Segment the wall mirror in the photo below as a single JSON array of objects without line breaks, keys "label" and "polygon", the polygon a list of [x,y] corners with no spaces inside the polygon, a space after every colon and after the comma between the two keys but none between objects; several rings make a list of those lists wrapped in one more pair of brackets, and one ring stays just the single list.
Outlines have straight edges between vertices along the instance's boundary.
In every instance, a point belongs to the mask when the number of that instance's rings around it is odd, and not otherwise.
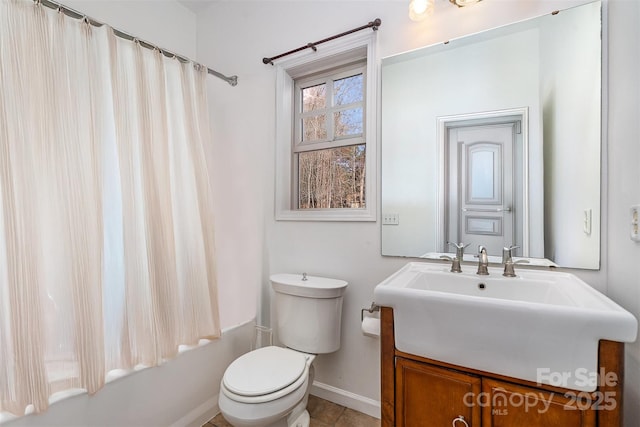
[{"label": "wall mirror", "polygon": [[530,258],[532,263],[545,263],[535,259],[545,259],[558,266],[598,270],[600,262],[601,100],[601,52],[602,4],[598,1],[458,39],[386,58],[382,62],[381,128],[382,152],[382,254],[389,256],[424,257],[430,258],[454,251],[446,242],[465,242],[471,260],[479,244],[487,246],[491,260],[499,262],[503,246],[517,245],[515,255]]}]

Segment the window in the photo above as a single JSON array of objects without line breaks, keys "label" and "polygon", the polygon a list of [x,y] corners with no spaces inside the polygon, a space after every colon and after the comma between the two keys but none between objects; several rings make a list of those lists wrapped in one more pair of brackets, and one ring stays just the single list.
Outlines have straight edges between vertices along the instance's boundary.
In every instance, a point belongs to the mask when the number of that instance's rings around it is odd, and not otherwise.
[{"label": "window", "polygon": [[295,130],[293,147],[294,159],[294,203],[298,209],[357,208],[364,208],[366,204],[365,177],[366,167],[366,145],[364,131],[364,98],[365,68],[363,62],[310,78],[297,79],[295,84],[294,121]]},{"label": "window", "polygon": [[375,171],[376,133],[373,101],[375,97],[375,68],[372,60],[374,33],[339,41],[324,50],[323,55],[318,51],[278,64],[278,79],[276,185],[276,220],[344,220],[375,221]]}]

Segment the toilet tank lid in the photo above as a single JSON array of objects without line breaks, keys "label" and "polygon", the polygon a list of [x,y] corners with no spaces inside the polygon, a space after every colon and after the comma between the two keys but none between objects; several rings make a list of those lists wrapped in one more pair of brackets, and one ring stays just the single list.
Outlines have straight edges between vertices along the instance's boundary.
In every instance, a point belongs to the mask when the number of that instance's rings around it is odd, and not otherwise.
[{"label": "toilet tank lid", "polygon": [[274,291],[292,295],[313,298],[336,298],[343,295],[348,283],[343,280],[313,276],[304,276],[307,280],[303,280],[303,274],[280,273],[271,275],[270,278]]}]

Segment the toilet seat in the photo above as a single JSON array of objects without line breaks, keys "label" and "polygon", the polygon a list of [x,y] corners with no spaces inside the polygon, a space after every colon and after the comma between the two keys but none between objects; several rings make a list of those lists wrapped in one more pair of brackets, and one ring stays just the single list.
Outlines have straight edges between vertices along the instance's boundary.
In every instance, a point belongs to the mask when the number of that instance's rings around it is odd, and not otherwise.
[{"label": "toilet seat", "polygon": [[258,349],[245,354],[234,361],[226,370],[221,385],[222,392],[229,398],[237,402],[246,403],[262,403],[272,401],[288,394],[300,387],[307,380],[309,369],[309,356],[290,349],[273,346]]}]

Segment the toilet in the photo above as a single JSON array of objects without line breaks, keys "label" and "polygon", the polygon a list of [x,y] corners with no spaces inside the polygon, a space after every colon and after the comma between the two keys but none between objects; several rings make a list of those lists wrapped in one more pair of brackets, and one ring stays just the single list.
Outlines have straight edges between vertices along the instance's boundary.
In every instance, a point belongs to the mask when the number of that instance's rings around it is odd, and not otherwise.
[{"label": "toilet", "polygon": [[241,356],[229,365],[223,376],[219,398],[219,407],[225,419],[235,427],[309,427],[310,415],[306,409],[309,392],[314,377],[313,362],[317,354],[336,352],[340,346],[341,324],[343,295],[347,285],[346,281],[298,274],[273,274],[270,279],[275,294],[276,310],[276,327],[277,337],[284,347],[270,346],[257,349]]}]

